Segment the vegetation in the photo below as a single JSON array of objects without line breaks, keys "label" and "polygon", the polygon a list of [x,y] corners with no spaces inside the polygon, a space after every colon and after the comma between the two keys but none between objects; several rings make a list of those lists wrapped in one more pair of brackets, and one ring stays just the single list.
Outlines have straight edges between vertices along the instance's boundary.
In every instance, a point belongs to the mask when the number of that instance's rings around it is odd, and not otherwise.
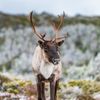
[{"label": "vegetation", "polygon": [[77,86],[83,90],[84,94],[92,94],[96,92],[100,92],[100,82],[93,81],[87,80],[77,80],[75,81],[76,80],[68,82],[68,86],[73,86],[71,87],[76,86]]},{"label": "vegetation", "polygon": [[7,82],[11,82],[11,79],[5,76],[0,73],[0,84],[2,87],[3,83]]},{"label": "vegetation", "polygon": [[[30,26],[29,19],[29,15],[13,15],[5,14],[0,12],[0,28],[5,27],[12,27],[16,29],[17,28],[21,26]],[[80,23],[88,25],[88,24],[92,24],[98,26],[100,26],[100,17],[97,16],[93,17],[82,16],[78,16],[72,17],[66,16],[65,18],[64,25],[78,24]],[[34,12],[33,17],[34,20],[36,25],[44,25],[42,24],[46,25],[50,25],[50,21],[54,21],[57,22],[58,18],[57,20],[57,16],[53,16],[52,14],[47,14],[49,13],[44,12],[40,14],[38,14]]]},{"label": "vegetation", "polygon": [[[77,100],[94,100],[92,96],[92,94],[97,93],[99,93],[100,91],[100,82],[87,80],[74,80],[70,81],[68,83],[64,83],[60,82],[59,87],[58,96],[58,100],[65,97],[63,96],[66,95],[71,94],[74,92],[72,91],[74,87],[78,87],[81,91],[82,89],[82,93],[81,95],[78,91],[78,94],[75,96],[79,99]],[[2,83],[1,85],[2,89],[1,87],[0,91],[9,93],[14,94],[21,94],[29,96],[33,96],[36,97],[37,95],[37,91],[35,83],[34,86],[31,81],[26,81],[14,78],[15,79],[11,79],[4,75],[0,74],[0,82]],[[70,87],[71,89],[69,92]],[[47,83],[46,86],[48,86]],[[77,92],[76,89],[75,92]],[[64,94],[63,92],[64,90]],[[46,89],[47,91],[47,88]]]},{"label": "vegetation", "polygon": [[[71,100],[72,97],[71,97],[71,94],[74,94],[72,96],[75,95],[75,97],[73,97],[74,99],[76,96],[77,99],[78,100],[95,100],[93,96],[93,94],[98,93],[100,93],[100,82],[87,80],[72,80],[74,81],[70,81],[67,83],[60,83],[59,88],[58,96],[59,98],[63,98],[65,93],[66,95],[67,93],[67,98],[70,93],[70,98],[69,96],[68,100]],[[64,90],[64,94],[63,92]]]},{"label": "vegetation", "polygon": [[0,87],[0,92],[5,92],[15,94],[22,94],[30,96],[32,95],[36,95],[37,90],[36,89],[36,85],[33,85],[31,81],[26,81],[14,78],[15,79],[10,79],[10,78],[2,74],[0,74],[0,84],[1,82]]}]

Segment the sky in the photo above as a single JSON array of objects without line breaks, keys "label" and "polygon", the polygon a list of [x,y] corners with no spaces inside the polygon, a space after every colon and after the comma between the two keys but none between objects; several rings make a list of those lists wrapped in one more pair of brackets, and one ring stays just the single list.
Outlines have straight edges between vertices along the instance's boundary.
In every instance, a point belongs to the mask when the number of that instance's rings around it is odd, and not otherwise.
[{"label": "sky", "polygon": [[29,14],[32,10],[39,13],[46,11],[44,12],[49,12],[49,13],[57,15],[62,13],[63,11],[67,14],[71,16],[73,16],[77,14],[85,15],[90,16],[100,15],[100,0],[0,0],[0,11],[7,13],[14,14]]}]

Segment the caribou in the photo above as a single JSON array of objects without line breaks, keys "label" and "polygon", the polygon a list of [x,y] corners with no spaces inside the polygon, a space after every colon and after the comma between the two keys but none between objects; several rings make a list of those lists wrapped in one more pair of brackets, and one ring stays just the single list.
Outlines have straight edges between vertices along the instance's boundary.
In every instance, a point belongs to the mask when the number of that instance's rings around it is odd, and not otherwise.
[{"label": "caribou", "polygon": [[53,22],[51,23],[53,27],[56,34],[55,33],[55,38],[51,39],[45,39],[46,33],[44,34],[36,31],[35,23],[33,22],[32,15],[33,12],[31,12],[30,15],[30,21],[33,31],[34,34],[39,38],[38,42],[38,46],[35,49],[32,61],[32,66],[34,74],[36,75],[37,85],[38,100],[46,100],[45,95],[45,82],[47,82],[47,80],[50,84],[50,100],[56,100],[57,98],[57,89],[59,81],[59,80],[61,77],[62,70],[62,66],[60,56],[59,48],[63,43],[66,37],[66,36],[59,37],[59,32],[60,28],[63,23],[65,14],[61,15],[63,16],[58,16],[59,20],[59,22],[57,26],[55,22]]}]

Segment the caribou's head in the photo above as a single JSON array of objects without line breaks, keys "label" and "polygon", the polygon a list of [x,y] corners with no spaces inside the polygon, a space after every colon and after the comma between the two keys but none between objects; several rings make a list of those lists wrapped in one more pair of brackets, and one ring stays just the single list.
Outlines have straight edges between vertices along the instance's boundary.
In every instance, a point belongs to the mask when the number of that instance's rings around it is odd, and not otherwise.
[{"label": "caribou's head", "polygon": [[58,26],[54,23],[52,23],[54,30],[56,34],[54,39],[49,39],[51,40],[44,39],[46,34],[42,34],[37,32],[35,28],[35,26],[32,19],[32,11],[30,14],[30,21],[34,32],[39,38],[38,43],[41,48],[42,49],[47,60],[55,65],[57,65],[59,62],[60,61],[59,48],[63,43],[64,42],[64,38],[66,38],[66,36],[62,37],[60,37],[58,36],[59,30],[63,22],[64,18],[65,13],[64,15],[63,13],[63,16],[59,16],[60,21]]}]

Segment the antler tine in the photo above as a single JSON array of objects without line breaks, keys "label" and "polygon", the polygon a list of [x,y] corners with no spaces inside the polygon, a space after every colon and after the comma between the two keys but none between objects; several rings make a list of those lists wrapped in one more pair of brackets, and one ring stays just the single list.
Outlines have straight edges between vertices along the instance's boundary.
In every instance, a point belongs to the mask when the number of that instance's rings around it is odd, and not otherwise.
[{"label": "antler tine", "polygon": [[55,31],[58,31],[63,23],[65,15],[65,13],[64,11],[62,16],[58,15],[58,16],[60,20],[59,25],[57,27],[56,23],[52,22],[51,23]]},{"label": "antler tine", "polygon": [[67,38],[69,35],[69,33],[66,33],[65,36],[59,37],[54,40],[55,41],[56,40],[60,40],[64,38]]},{"label": "antler tine", "polygon": [[46,34],[43,35],[39,33],[38,34],[35,28],[35,26],[33,22],[32,17],[33,11],[31,11],[30,14],[30,22],[32,26],[34,32],[41,40],[45,41],[44,37],[45,37]]},{"label": "antler tine", "polygon": [[65,15],[65,13],[64,11],[62,16],[59,16],[58,14],[58,16],[60,20],[60,21],[59,25],[57,29],[58,31],[63,23]]},{"label": "antler tine", "polygon": [[64,11],[62,16],[57,15],[59,16],[58,17],[60,21],[59,20],[59,25],[57,27],[56,24],[54,22],[52,23],[54,30],[56,34],[55,35],[55,39],[52,40],[55,41],[59,38],[59,32],[60,28],[63,23],[65,15]]},{"label": "antler tine", "polygon": [[63,24],[65,14],[64,11],[62,16],[59,16],[58,14],[58,16],[60,20],[59,24],[57,28],[56,33],[55,41],[57,41],[57,38],[59,38],[59,31],[62,24]]},{"label": "antler tine", "polygon": [[58,41],[64,39],[65,39],[69,36],[70,36],[67,32],[65,35],[54,39],[53,41],[57,42]]}]

